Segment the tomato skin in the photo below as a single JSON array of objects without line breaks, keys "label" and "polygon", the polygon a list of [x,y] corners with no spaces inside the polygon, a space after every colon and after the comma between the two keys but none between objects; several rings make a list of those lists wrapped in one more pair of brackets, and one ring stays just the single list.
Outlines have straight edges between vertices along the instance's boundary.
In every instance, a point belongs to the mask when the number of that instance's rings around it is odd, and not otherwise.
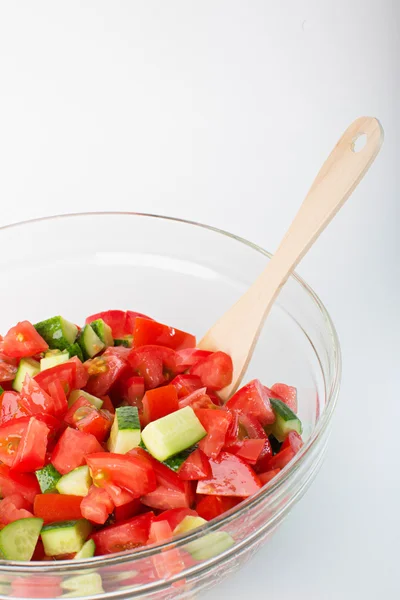
[{"label": "tomato skin", "polygon": [[268,437],[264,441],[264,446],[260,455],[254,468],[257,473],[263,472],[269,469],[269,464],[272,457],[273,453],[270,441]]},{"label": "tomato skin", "polygon": [[68,394],[73,389],[76,379],[77,367],[76,362],[71,360],[59,365],[50,368],[40,372],[33,378],[45,392],[50,393],[49,386],[52,382],[57,381],[61,384],[66,394]]},{"label": "tomato skin", "polygon": [[8,382],[12,381],[15,377],[16,373],[18,369],[17,364],[17,360],[6,356],[0,352],[0,383]]},{"label": "tomato skin", "polygon": [[21,438],[12,466],[12,471],[21,473],[32,472],[43,467],[45,463],[48,437],[50,430],[45,423],[32,417],[29,421],[27,426]]},{"label": "tomato skin", "polygon": [[83,517],[97,524],[104,524],[109,516],[114,510],[114,505],[109,495],[105,489],[99,488],[92,485],[87,496],[83,498],[80,505],[80,509]]},{"label": "tomato skin", "polygon": [[173,532],[186,516],[193,516],[197,518],[198,514],[195,510],[188,508],[176,508],[174,509],[166,510],[159,515],[154,518],[154,522],[161,521],[167,521]]},{"label": "tomato skin", "polygon": [[35,380],[27,375],[25,378],[20,394],[20,400],[19,402],[21,410],[27,414],[32,416],[37,414],[41,414],[45,413],[50,414],[54,414],[55,404],[51,396],[44,391]]},{"label": "tomato skin", "polygon": [[16,520],[24,518],[29,518],[34,516],[28,509],[32,506],[19,494],[14,494],[7,497],[0,501],[0,523],[4,525],[11,523]]},{"label": "tomato skin", "polygon": [[162,387],[147,391],[143,398],[143,420],[145,424],[147,424],[178,410],[179,407],[178,402],[178,396],[175,387],[171,385],[167,385]]},{"label": "tomato skin", "polygon": [[192,481],[196,480],[207,479],[212,476],[211,466],[207,457],[200,449],[195,449],[190,455],[183,464],[182,464],[177,473],[180,478],[185,481]]},{"label": "tomato skin", "polygon": [[154,517],[153,512],[148,512],[127,521],[110,526],[91,535],[91,537],[94,541],[96,546],[96,555],[108,554],[136,548],[147,544],[150,531],[150,527]]},{"label": "tomato skin", "polygon": [[112,354],[104,353],[103,355],[89,360],[84,363],[84,365],[87,371],[89,378],[85,389],[91,394],[98,397],[106,395],[114,384],[127,368],[127,364],[125,360],[116,354]]},{"label": "tomato skin", "polygon": [[259,474],[259,478],[262,484],[264,485],[270,481],[279,473],[281,469],[277,468],[277,469],[272,470],[262,473]]},{"label": "tomato skin", "polygon": [[77,356],[73,356],[64,364],[71,363],[75,365],[75,379],[72,385],[72,389],[80,389],[84,388],[87,384],[89,378],[89,374],[81,361]]},{"label": "tomato skin", "polygon": [[[185,567],[180,550],[175,548],[167,550],[163,550],[152,558],[154,565],[159,577],[163,579],[167,579],[181,572]],[[168,541],[173,538],[173,532],[167,520],[152,521],[152,523],[150,528],[148,544],[155,544]]]},{"label": "tomato skin", "polygon": [[173,385],[177,391],[178,399],[181,399],[189,395],[193,392],[203,387],[203,385],[200,378],[196,376],[188,374],[177,375],[171,382],[171,385]]},{"label": "tomato skin", "polygon": [[290,409],[295,413],[297,413],[298,406],[297,405],[297,388],[281,383],[275,383],[271,388],[272,393],[271,397],[279,399],[289,406]]},{"label": "tomato skin", "polygon": [[140,317],[136,317],[134,326],[133,339],[133,348],[149,345],[157,345],[167,347],[176,350],[195,347],[196,343],[195,336],[180,330],[155,321]]},{"label": "tomato skin", "polygon": [[141,500],[143,504],[157,510],[165,510],[181,508],[190,508],[191,504],[190,492],[188,487],[184,492],[175,488],[169,488],[163,485],[159,485],[154,491],[143,496]]},{"label": "tomato skin", "polygon": [[197,409],[214,409],[215,406],[206,392],[206,388],[204,387],[194,391],[190,394],[179,400],[179,409],[183,408],[187,406],[191,406],[194,410]]},{"label": "tomato skin", "polygon": [[133,334],[135,327],[135,322],[138,317],[152,321],[154,320],[150,317],[146,315],[141,313],[128,310],[126,312],[125,331],[127,332],[126,335],[133,335]]},{"label": "tomato skin", "polygon": [[290,431],[283,443],[281,447],[281,451],[286,449],[287,448],[291,448],[291,449],[295,455],[301,448],[304,444],[304,443],[300,435],[295,431]]},{"label": "tomato skin", "polygon": [[241,500],[240,498],[236,498],[215,495],[211,496],[204,496],[199,499],[196,506],[196,510],[199,516],[209,521],[221,515],[237,505]]},{"label": "tomato skin", "polygon": [[45,524],[55,522],[62,521],[77,520],[82,518],[81,506],[82,498],[78,496],[52,493],[43,494],[39,493],[34,499],[33,510],[35,517],[42,518]]},{"label": "tomato skin", "polygon": [[226,496],[239,497],[247,497],[257,492],[261,488],[261,483],[252,468],[244,461],[238,457],[227,452],[221,452],[217,458],[210,459],[210,463],[212,471],[212,478],[199,481],[197,485],[197,493],[202,494]]},{"label": "tomato skin", "polygon": [[35,475],[24,473],[15,473],[11,472],[10,468],[4,464],[0,464],[0,495],[4,498],[16,493],[21,495],[31,504],[33,504],[35,496],[41,492]]},{"label": "tomato skin", "polygon": [[21,439],[28,426],[29,418],[24,417],[24,418],[13,419],[0,427],[0,461],[10,467],[12,466],[18,450]]},{"label": "tomato skin", "polygon": [[262,426],[275,422],[275,416],[271,406],[268,393],[268,389],[263,386],[259,380],[255,379],[248,383],[234,394],[226,404],[227,409],[238,412],[245,416],[255,417],[259,421]]},{"label": "tomato skin", "polygon": [[126,401],[128,405],[136,407],[139,409],[142,409],[142,403],[143,397],[145,393],[145,388],[144,377],[132,376],[127,379],[121,383],[120,396]]},{"label": "tomato skin", "polygon": [[104,311],[87,317],[85,323],[88,324],[95,320],[102,319],[105,323],[111,327],[112,333],[114,338],[121,338],[130,333],[126,331],[126,312],[119,310],[110,310],[108,311]]},{"label": "tomato skin", "polygon": [[184,493],[185,489],[185,485],[174,471],[162,463],[161,463],[145,450],[139,447],[128,452],[129,456],[137,457],[145,461],[150,464],[155,474],[156,480],[158,485],[164,486],[170,489],[174,489]]},{"label": "tomato skin", "polygon": [[115,408],[109,396],[107,395],[103,396],[102,395],[101,399],[103,402],[102,409],[103,411],[107,411],[111,414],[114,415],[115,413]]},{"label": "tomato skin", "polygon": [[139,348],[134,348],[129,352],[128,361],[135,374],[144,378],[145,388],[152,389],[164,384],[171,380],[179,373],[179,369],[176,364],[176,352],[169,348],[156,345],[146,345]]},{"label": "tomato skin", "polygon": [[177,364],[186,370],[193,366],[202,360],[212,355],[214,353],[210,351],[202,350],[194,347],[180,350],[177,353]]},{"label": "tomato skin", "polygon": [[49,346],[41,336],[37,332],[33,325],[28,321],[22,321],[8,331],[2,343],[2,350],[5,355],[14,358],[21,358],[31,356],[47,350]]},{"label": "tomato skin", "polygon": [[207,432],[207,436],[199,442],[199,448],[203,451],[206,456],[214,458],[219,454],[225,444],[226,439],[226,435],[232,420],[232,416],[230,412],[216,409],[198,409],[194,412]]},{"label": "tomato skin", "polygon": [[282,469],[294,458],[295,454],[291,447],[287,447],[282,450],[270,459],[268,466],[268,470]]},{"label": "tomato skin", "polygon": [[66,395],[63,386],[59,380],[55,380],[50,382],[48,387],[50,395],[54,403],[53,410],[53,414],[58,417],[62,417],[66,413],[68,409],[68,403]]},{"label": "tomato skin", "polygon": [[247,462],[252,465],[256,465],[256,464],[260,457],[264,447],[265,439],[245,439],[240,442],[240,447],[233,453]]},{"label": "tomato skin", "polygon": [[114,514],[116,522],[118,522],[130,519],[139,514],[142,510],[142,505],[140,499],[136,498],[127,503],[120,506],[116,506],[114,510]]},{"label": "tomato skin", "polygon": [[67,473],[76,468],[85,464],[85,457],[90,454],[98,452],[102,452],[102,448],[98,441],[94,436],[68,427],[60,437],[52,453],[51,461],[54,466],[62,475]]},{"label": "tomato skin", "polygon": [[86,457],[86,461],[90,469],[94,484],[100,487],[105,487],[110,483],[120,487],[128,491],[134,497],[138,497],[147,494],[156,489],[157,486],[155,473],[150,463],[138,456],[124,455],[106,452],[97,452]]},{"label": "tomato skin", "polygon": [[191,374],[200,377],[202,384],[214,392],[222,389],[231,383],[233,374],[233,364],[230,356],[223,352],[216,352],[196,363],[190,370]]},{"label": "tomato skin", "polygon": [[108,435],[112,426],[113,420],[113,416],[107,411],[96,409],[86,398],[81,397],[73,404],[64,417],[64,421],[68,424],[74,427],[80,431],[89,434],[94,435],[100,443],[104,441]]}]

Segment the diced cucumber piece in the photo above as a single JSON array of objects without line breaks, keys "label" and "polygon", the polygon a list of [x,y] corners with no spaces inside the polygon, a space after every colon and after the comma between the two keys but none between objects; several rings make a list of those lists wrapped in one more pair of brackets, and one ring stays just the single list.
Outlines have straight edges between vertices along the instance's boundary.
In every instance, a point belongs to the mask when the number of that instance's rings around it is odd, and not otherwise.
[{"label": "diced cucumber piece", "polygon": [[74,469],[60,478],[56,485],[57,491],[61,494],[80,496],[84,497],[88,494],[92,481],[88,466],[86,465]]},{"label": "diced cucumber piece", "polygon": [[98,319],[91,322],[90,325],[96,334],[104,344],[107,347],[114,345],[114,341],[111,328],[108,324],[105,323],[103,319]]},{"label": "diced cucumber piece", "polygon": [[163,461],[195,444],[208,434],[207,433],[191,407],[187,406],[179,410],[148,424],[142,432],[142,438],[149,452],[159,461]]},{"label": "diced cucumber piece", "polygon": [[96,407],[97,409],[101,409],[103,402],[101,399],[86,392],[81,390],[75,390],[70,393],[68,401],[68,406],[71,407],[79,398],[83,397]]},{"label": "diced cucumber piece", "polygon": [[96,548],[95,543],[93,539],[88,539],[84,544],[81,549],[76,555],[73,559],[79,560],[89,558],[94,556],[95,550]]},{"label": "diced cucumber piece", "polygon": [[82,350],[84,358],[87,359],[92,358],[104,349],[105,345],[92,328],[88,323],[81,331],[78,339],[78,343]]},{"label": "diced cucumber piece", "polygon": [[44,358],[41,359],[40,364],[40,370],[43,371],[50,368],[57,366],[64,363],[69,360],[70,356],[68,350],[61,351],[59,350],[52,350],[47,352],[46,351]]},{"label": "diced cucumber piece", "polygon": [[133,344],[133,336],[129,335],[122,338],[120,338],[114,339],[114,345],[117,346],[121,346],[129,348],[131,348]]},{"label": "diced cucumber piece", "polygon": [[62,350],[66,349],[75,342],[77,336],[78,330],[77,326],[60,316],[56,316],[36,324],[35,328],[47,343],[51,349],[57,349]]},{"label": "diced cucumber piece", "polygon": [[69,590],[69,593],[63,594],[62,598],[71,597],[75,597],[90,596],[104,593],[101,575],[97,572],[93,572],[88,574],[74,576],[64,580],[61,585],[64,590]]},{"label": "diced cucumber piece", "polygon": [[[197,540],[188,543],[183,547],[196,560],[206,560],[218,555],[234,545],[234,540],[227,532],[212,532]],[[207,524],[206,520],[200,517],[186,516],[178,525],[173,532],[175,536],[180,535]]]},{"label": "diced cucumber piece", "polygon": [[70,357],[71,358],[76,355],[83,363],[84,359],[82,351],[82,350],[78,343],[75,342],[74,344],[70,345],[66,348],[68,350]]},{"label": "diced cucumber piece", "polygon": [[181,466],[186,460],[189,456],[197,447],[196,445],[186,449],[180,453],[173,456],[164,461],[164,464],[174,471],[177,472]]},{"label": "diced cucumber piece", "polygon": [[43,520],[39,518],[27,518],[17,520],[3,528],[0,532],[0,556],[8,560],[19,561],[30,561],[33,555],[43,524]]},{"label": "diced cucumber piece", "polygon": [[20,392],[22,388],[25,378],[27,374],[32,378],[40,372],[40,363],[32,358],[23,358],[20,362],[18,368],[15,378],[13,382],[12,386],[15,391]]},{"label": "diced cucumber piece", "polygon": [[141,430],[139,416],[137,407],[127,406],[122,406],[116,409],[114,420],[107,446],[110,452],[124,454],[133,448],[139,446],[141,438]]},{"label": "diced cucumber piece", "polygon": [[81,519],[76,521],[65,521],[57,522],[45,525],[42,529],[41,534],[46,556],[54,556],[78,552],[82,549],[83,545],[92,529],[91,524],[85,519]]},{"label": "diced cucumber piece", "polygon": [[271,426],[271,431],[274,436],[279,442],[283,442],[290,431],[296,431],[300,436],[302,432],[302,426],[301,422],[297,416],[285,403],[280,400],[271,398],[270,400],[275,416],[275,421]]},{"label": "diced cucumber piece", "polygon": [[53,493],[57,491],[56,487],[58,482],[62,476],[55,468],[52,464],[49,464],[44,467],[36,471],[35,474],[39,484],[42,493]]}]

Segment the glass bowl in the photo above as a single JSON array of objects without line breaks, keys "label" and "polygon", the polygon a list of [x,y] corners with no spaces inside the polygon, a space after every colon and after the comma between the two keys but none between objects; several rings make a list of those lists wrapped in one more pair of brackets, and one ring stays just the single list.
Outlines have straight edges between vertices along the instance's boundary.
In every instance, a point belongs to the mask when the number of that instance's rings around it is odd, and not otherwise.
[{"label": "glass bowl", "polygon": [[[217,229],[181,220],[150,215],[126,213],[97,213],[60,216],[16,224],[0,229],[0,271],[1,293],[0,332],[4,332],[19,320],[39,321],[58,313],[79,324],[89,314],[112,308],[130,309],[151,315],[158,320],[195,333],[199,338],[217,318],[239,297],[261,272],[271,255],[252,243]],[[339,343],[330,317],[315,293],[297,275],[293,275],[283,289],[266,322],[245,379],[259,378],[266,386],[281,381],[298,387],[299,415],[303,423],[305,444],[292,463],[257,494],[202,528],[166,544],[82,561],[15,563],[0,560],[0,597],[69,597],[178,599],[193,598],[239,568],[270,536],[310,485],[321,463],[327,443],[331,419],[339,390],[341,363]],[[214,536],[207,539],[211,552],[196,552],[197,560],[185,551],[210,533]],[[184,558],[182,571],[171,575],[167,565]],[[232,537],[232,545],[219,544],[226,534]]]}]

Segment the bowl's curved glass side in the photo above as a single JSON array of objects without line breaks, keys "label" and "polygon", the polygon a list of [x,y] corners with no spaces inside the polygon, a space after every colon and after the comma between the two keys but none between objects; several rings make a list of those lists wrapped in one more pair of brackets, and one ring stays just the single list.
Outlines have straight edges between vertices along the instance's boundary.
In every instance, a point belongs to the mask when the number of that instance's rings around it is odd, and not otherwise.
[{"label": "bowl's curved glass side", "polygon": [[[7,260],[0,256],[0,286],[8,294],[3,294],[0,328],[3,332],[23,317],[35,322],[58,312],[76,322],[81,322],[89,314],[109,308],[128,308],[149,314],[182,329],[193,330],[198,336],[239,297],[263,269],[268,258],[264,252],[217,231],[183,222],[137,215],[79,215],[78,216],[39,221],[0,230],[0,241],[16,249]],[[282,291],[261,335],[245,379],[259,377],[267,386],[281,380],[298,388],[300,415],[305,427],[305,438],[308,442],[293,464],[284,469],[267,489],[207,527],[208,541],[204,549],[204,531],[194,532],[189,541],[183,539],[164,546],[161,553],[150,548],[144,552],[87,562],[25,565],[0,564],[0,599],[15,595],[15,587],[21,578],[29,586],[47,587],[49,593],[74,594],[76,585],[81,595],[110,597],[188,598],[234,570],[256,550],[273,531],[310,484],[320,464],[326,445],[331,414],[336,400],[340,375],[340,354],[335,332],[326,311],[313,294],[300,280],[292,277]]]}]

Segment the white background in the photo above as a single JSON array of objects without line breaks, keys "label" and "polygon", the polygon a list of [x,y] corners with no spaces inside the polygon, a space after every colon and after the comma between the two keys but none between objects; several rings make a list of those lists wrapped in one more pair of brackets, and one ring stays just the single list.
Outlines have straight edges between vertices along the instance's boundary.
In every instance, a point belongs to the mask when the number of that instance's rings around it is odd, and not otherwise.
[{"label": "white background", "polygon": [[348,124],[363,113],[380,117],[386,132],[385,146],[371,172],[298,269],[329,308],[340,334],[344,359],[343,385],[327,459],[316,482],[268,545],[242,571],[209,594],[207,599],[254,597],[259,598],[345,600],[399,597],[398,554],[400,538],[399,396],[400,370],[399,333],[400,280],[399,203],[399,108],[400,4],[394,0],[269,0],[129,1],[0,2],[0,224],[49,214],[87,210],[123,210],[153,212],[199,220],[240,234],[273,251],[324,159]]}]

